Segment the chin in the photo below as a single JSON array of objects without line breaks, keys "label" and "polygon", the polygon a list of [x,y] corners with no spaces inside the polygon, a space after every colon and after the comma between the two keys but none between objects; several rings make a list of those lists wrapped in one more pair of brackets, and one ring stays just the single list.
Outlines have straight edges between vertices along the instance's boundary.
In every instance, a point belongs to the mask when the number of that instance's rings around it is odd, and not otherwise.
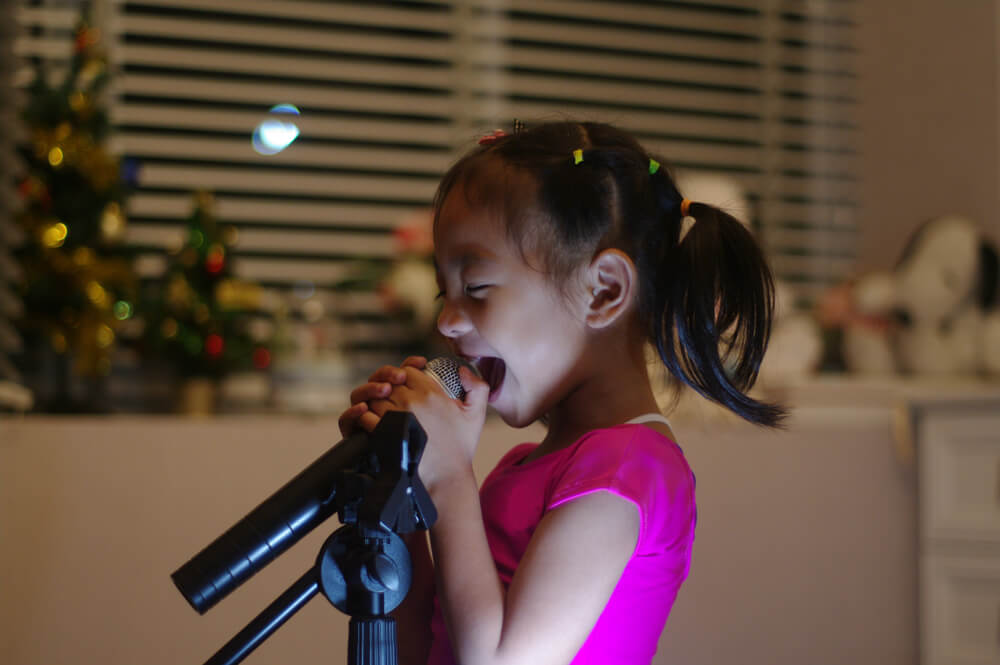
[{"label": "chin", "polygon": [[511,413],[507,411],[493,408],[506,425],[515,428],[523,428],[528,427],[538,422],[548,422],[544,414],[538,414],[532,413],[527,415],[523,415],[516,413]]}]

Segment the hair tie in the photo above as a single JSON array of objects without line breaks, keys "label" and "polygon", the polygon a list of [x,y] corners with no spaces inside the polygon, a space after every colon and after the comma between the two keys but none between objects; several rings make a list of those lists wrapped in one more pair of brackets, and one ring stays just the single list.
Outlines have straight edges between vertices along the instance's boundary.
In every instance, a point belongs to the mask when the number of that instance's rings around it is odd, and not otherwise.
[{"label": "hair tie", "polygon": [[572,152],[574,159],[574,165],[577,165],[583,161],[583,153],[582,149],[576,149]]},{"label": "hair tie", "polygon": [[660,167],[660,163],[653,159],[649,159],[649,174],[652,175],[656,173]]},{"label": "hair tie", "polygon": [[680,205],[680,212],[682,217],[686,217],[689,216],[689,209],[692,202],[685,198],[683,198]]}]

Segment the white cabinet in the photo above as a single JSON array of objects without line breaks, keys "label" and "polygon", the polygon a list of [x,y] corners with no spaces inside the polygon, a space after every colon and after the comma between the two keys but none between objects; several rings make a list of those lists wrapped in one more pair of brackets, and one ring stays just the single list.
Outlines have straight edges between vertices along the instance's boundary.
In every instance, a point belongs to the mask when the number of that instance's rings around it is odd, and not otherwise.
[{"label": "white cabinet", "polygon": [[920,645],[922,665],[1000,665],[1000,390],[984,395],[918,399],[911,402],[917,449],[919,491]]}]

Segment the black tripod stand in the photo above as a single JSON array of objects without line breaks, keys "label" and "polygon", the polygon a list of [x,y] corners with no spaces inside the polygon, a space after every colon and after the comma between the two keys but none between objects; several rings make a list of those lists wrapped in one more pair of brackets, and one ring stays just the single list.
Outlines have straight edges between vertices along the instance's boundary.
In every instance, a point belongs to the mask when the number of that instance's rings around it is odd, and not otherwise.
[{"label": "black tripod stand", "polygon": [[350,615],[348,665],[395,665],[397,660],[395,620],[386,615],[400,604],[409,590],[412,574],[409,552],[398,534],[431,527],[437,515],[416,471],[427,437],[412,413],[388,412],[371,435],[358,435],[340,442],[171,576],[193,607],[202,613],[336,511],[344,525],[332,534],[322,546],[315,566],[309,570],[207,661],[206,665],[237,665],[321,590],[333,606]]}]

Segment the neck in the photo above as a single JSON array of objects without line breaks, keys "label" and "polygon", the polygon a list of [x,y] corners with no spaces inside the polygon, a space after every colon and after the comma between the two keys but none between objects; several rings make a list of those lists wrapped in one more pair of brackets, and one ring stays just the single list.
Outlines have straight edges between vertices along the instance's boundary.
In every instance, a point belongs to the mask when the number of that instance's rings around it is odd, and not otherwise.
[{"label": "neck", "polygon": [[536,452],[541,455],[566,447],[591,430],[617,425],[637,416],[659,410],[650,382],[642,345],[630,345],[601,342],[587,361],[590,370],[569,395],[548,412],[548,433]]}]

